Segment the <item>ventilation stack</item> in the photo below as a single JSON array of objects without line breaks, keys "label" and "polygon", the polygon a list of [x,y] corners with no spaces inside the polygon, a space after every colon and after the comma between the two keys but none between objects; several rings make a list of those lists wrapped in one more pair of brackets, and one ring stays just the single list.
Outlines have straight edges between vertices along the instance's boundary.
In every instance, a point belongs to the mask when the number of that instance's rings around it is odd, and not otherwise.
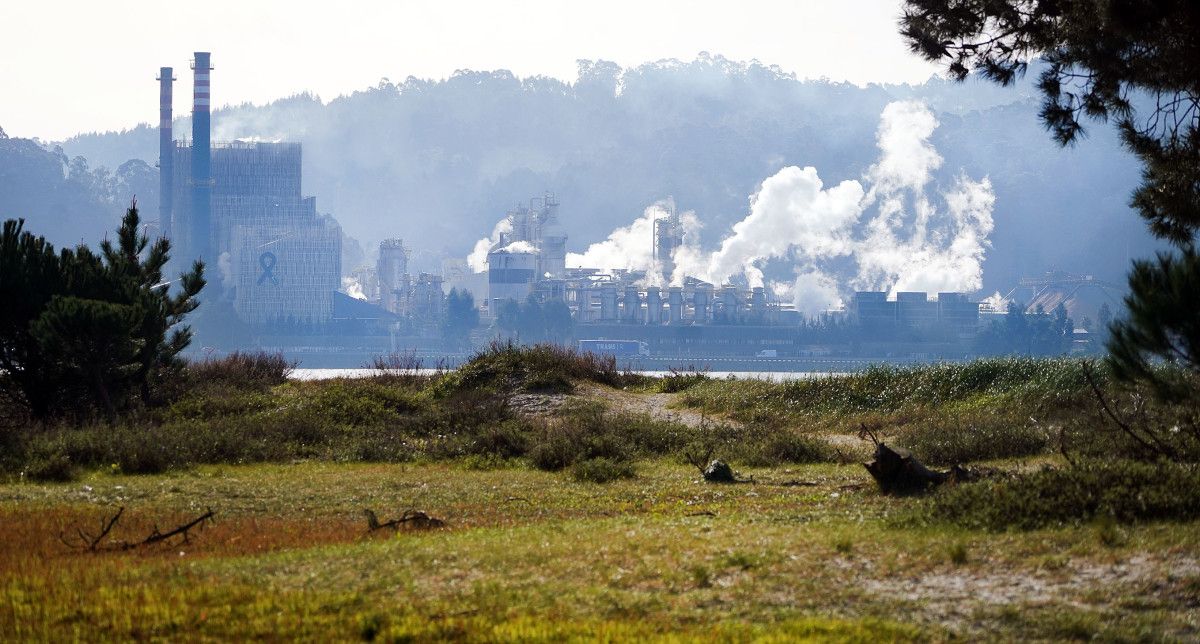
[{"label": "ventilation stack", "polygon": [[157,79],[160,84],[160,150],[159,161],[160,183],[160,206],[159,221],[163,237],[170,239],[173,235],[173,143],[172,124],[173,116],[172,97],[174,77],[172,67],[161,67]]},{"label": "ventilation stack", "polygon": [[651,286],[646,288],[646,323],[652,325],[661,324],[662,310],[661,289],[659,287]]},{"label": "ventilation stack", "polygon": [[673,325],[681,324],[683,319],[683,291],[681,287],[673,286],[669,288],[668,302],[669,312],[669,323]]},{"label": "ventilation stack", "polygon": [[194,71],[193,96],[191,181],[192,205],[190,216],[190,259],[203,259],[210,262],[216,258],[210,257],[211,229],[211,193],[213,182],[211,175],[210,73],[212,69],[209,52],[195,52],[192,67]]}]

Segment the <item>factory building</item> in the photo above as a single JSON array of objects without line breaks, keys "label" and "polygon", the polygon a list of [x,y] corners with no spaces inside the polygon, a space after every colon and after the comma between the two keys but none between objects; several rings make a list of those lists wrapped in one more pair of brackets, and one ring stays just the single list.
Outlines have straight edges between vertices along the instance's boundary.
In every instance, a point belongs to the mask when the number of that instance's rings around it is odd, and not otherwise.
[{"label": "factory building", "polygon": [[401,296],[409,289],[408,261],[411,250],[405,246],[402,239],[386,239],[380,244],[375,276],[379,291],[378,295],[379,305],[386,310],[394,313],[398,312]]},{"label": "factory building", "polygon": [[897,329],[924,330],[939,328],[949,331],[959,336],[973,336],[978,326],[979,316],[979,302],[969,302],[964,293],[943,292],[938,294],[937,300],[931,301],[925,292],[898,292],[894,300],[889,300],[887,292],[879,291],[855,292],[848,307],[848,320],[855,326],[874,331],[889,331]]},{"label": "factory building", "polygon": [[207,52],[196,52],[194,62],[192,141],[171,141],[171,68],[160,69],[160,174],[163,185],[162,227],[175,244],[179,261],[204,260],[209,268],[209,289],[219,289],[223,298],[229,299],[240,320],[257,326],[284,323],[318,328],[332,320],[332,295],[340,286],[341,230],[334,219],[317,213],[315,198],[302,196],[302,149],[299,143],[212,142],[210,137],[211,59]]},{"label": "factory building", "polygon": [[532,291],[535,281],[561,279],[566,275],[566,236],[558,219],[558,202],[554,194],[547,192],[544,196],[531,199],[528,206],[522,205],[506,213],[507,231],[501,233],[497,242],[488,252],[488,286],[487,309],[498,312],[500,304],[509,299],[523,301]]},{"label": "factory building", "polygon": [[[566,269],[566,239],[558,219],[558,202],[551,192],[543,197],[532,199],[528,207],[523,206],[507,213],[508,231],[502,233],[487,255],[488,295],[485,308],[493,316],[507,299],[522,302],[532,294],[542,301],[560,300],[567,304],[577,324],[675,325],[708,324],[780,324],[784,318],[779,302],[769,302],[763,288],[746,289],[728,285],[718,287],[694,278],[685,278],[680,286],[664,287],[649,285],[646,273],[601,267]],[[652,256],[664,274],[669,276],[674,272],[673,255],[683,242],[683,226],[673,205],[668,215],[653,222]]]},{"label": "factory building", "polygon": [[363,296],[405,324],[408,330],[418,334],[432,334],[436,332],[445,313],[445,297],[442,276],[423,272],[414,275],[410,273],[409,262],[411,251],[401,239],[385,239],[379,245],[379,257],[374,270],[359,270],[354,275],[363,290]]},{"label": "factory building", "polygon": [[497,312],[506,300],[524,301],[532,291],[539,262],[538,253],[500,248],[489,253],[487,257],[488,267],[489,311]]}]

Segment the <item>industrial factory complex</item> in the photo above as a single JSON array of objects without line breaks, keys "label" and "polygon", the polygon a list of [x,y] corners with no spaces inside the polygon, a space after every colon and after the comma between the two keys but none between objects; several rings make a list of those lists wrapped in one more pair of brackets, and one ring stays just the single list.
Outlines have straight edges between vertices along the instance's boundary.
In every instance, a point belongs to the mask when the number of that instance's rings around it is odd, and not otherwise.
[{"label": "industrial factory complex", "polygon": [[333,319],[334,292],[341,286],[341,231],[332,217],[318,215],[315,198],[301,196],[301,147],[298,143],[212,142],[210,136],[210,55],[206,52],[195,53],[191,142],[174,140],[172,133],[172,67],[160,69],[160,219],[162,232],[176,243],[176,258],[203,259],[209,268],[209,300],[219,290],[219,297],[230,302],[240,320],[257,328],[321,328]]},{"label": "industrial factory complex", "polygon": [[[990,311],[961,293],[860,292],[853,295],[842,310],[829,312],[814,323],[761,287],[713,284],[689,276],[671,284],[657,283],[644,272],[607,267],[567,268],[567,239],[555,194],[546,193],[510,210],[498,236],[486,254],[487,272],[473,273],[462,260],[445,260],[441,272],[410,272],[411,249],[400,239],[384,239],[373,266],[341,266],[342,232],[334,217],[318,212],[316,199],[302,193],[302,148],[298,142],[211,141],[210,94],[212,66],[208,52],[194,54],[191,141],[173,135],[173,68],[160,69],[160,231],[174,242],[176,259],[204,259],[209,283],[202,300],[231,313],[257,346],[301,353],[366,355],[405,350],[441,352],[449,292],[471,292],[481,323],[469,339],[475,345],[504,334],[496,325],[507,303],[562,303],[570,313],[573,333],[567,340],[585,347],[636,346],[638,355],[686,359],[736,357],[781,359],[850,356],[868,358],[951,358],[969,355]],[[673,275],[675,253],[683,245],[683,226],[673,210],[654,222],[652,238],[646,240],[661,275]],[[1038,282],[1026,286],[1042,289],[1034,297],[1057,304],[1053,284]],[[412,222],[394,221],[396,233]],[[1075,292],[1089,284],[1074,283]]]}]

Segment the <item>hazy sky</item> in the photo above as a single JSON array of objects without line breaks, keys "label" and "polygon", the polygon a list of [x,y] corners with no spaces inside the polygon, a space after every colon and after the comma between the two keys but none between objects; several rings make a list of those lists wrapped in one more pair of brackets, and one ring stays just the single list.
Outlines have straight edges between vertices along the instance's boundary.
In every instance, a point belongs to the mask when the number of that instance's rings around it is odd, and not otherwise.
[{"label": "hazy sky", "polygon": [[214,105],[267,101],[308,90],[327,100],[378,83],[383,76],[398,82],[406,77],[444,78],[458,69],[509,69],[519,76],[544,75],[574,81],[577,59],[609,59],[626,67],[665,58],[692,60],[701,50],[739,60],[757,59],[802,77],[855,82],[921,82],[937,70],[908,52],[896,32],[901,2],[885,0],[614,0],[444,1],[436,2],[354,0],[270,2],[259,0],[109,0],[0,0],[0,125],[9,135],[58,140],[79,132],[125,128],[157,120],[157,68],[176,67],[176,114],[190,111],[191,52],[212,51]]}]

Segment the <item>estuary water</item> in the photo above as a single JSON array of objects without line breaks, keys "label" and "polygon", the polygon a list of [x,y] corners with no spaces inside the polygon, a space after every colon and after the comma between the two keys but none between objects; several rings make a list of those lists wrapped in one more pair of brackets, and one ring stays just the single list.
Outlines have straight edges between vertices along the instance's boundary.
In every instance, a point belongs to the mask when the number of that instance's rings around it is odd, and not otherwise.
[{"label": "estuary water", "polygon": [[[798,372],[776,371],[708,371],[704,374],[713,379],[724,379],[729,378],[766,380],[776,382],[840,376],[846,374],[834,372]],[[375,375],[378,371],[368,368],[296,368],[290,377],[297,380],[316,380],[338,378],[360,378]],[[648,371],[636,371],[647,376],[660,377],[671,375],[669,371]],[[410,371],[420,375],[431,375],[438,372],[434,369],[418,369]]]}]

